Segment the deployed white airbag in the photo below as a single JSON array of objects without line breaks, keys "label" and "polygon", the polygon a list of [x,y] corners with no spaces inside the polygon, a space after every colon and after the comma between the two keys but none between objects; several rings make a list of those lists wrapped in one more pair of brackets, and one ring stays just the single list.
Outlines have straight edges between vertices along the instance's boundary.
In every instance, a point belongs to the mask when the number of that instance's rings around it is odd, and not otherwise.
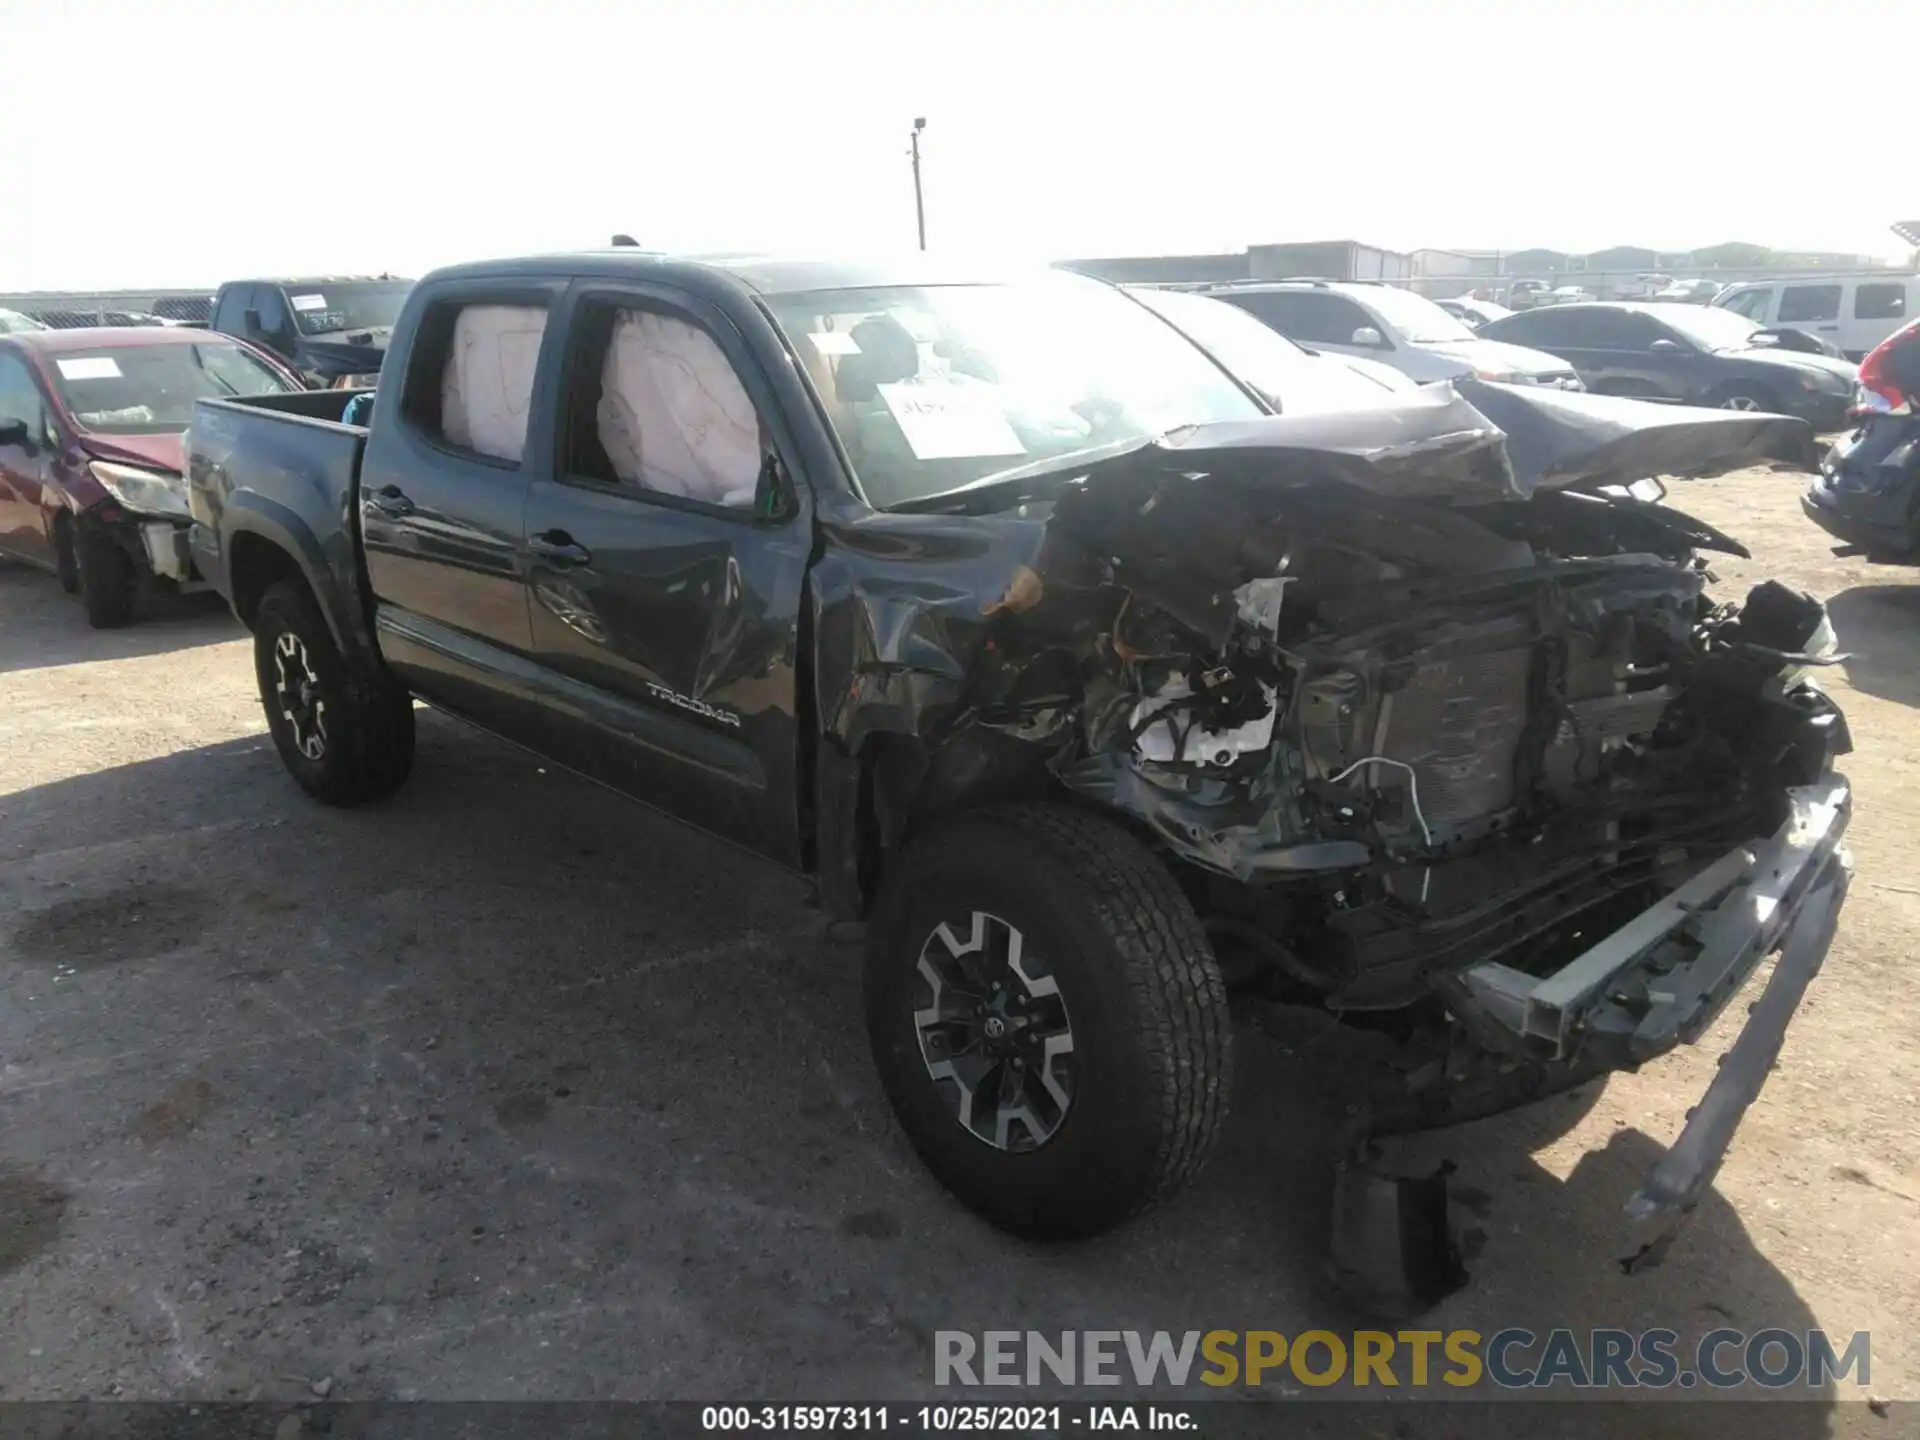
[{"label": "deployed white airbag", "polygon": [[442,382],[442,431],[449,442],[490,457],[518,462],[522,457],[528,422],[532,385],[547,316],[545,308],[529,306],[480,305],[464,308],[457,317]]},{"label": "deployed white airbag", "polygon": [[616,318],[602,371],[602,391],[596,414],[599,441],[621,482],[721,506],[753,505],[763,452],[759,421],[751,401],[729,361],[709,335],[692,325],[655,312],[624,311]]}]

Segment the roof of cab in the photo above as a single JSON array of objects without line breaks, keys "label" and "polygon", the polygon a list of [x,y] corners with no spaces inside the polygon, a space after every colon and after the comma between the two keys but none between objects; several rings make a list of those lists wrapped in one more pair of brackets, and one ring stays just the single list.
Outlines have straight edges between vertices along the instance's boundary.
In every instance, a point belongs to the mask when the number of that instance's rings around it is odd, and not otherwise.
[{"label": "roof of cab", "polygon": [[94,327],[23,332],[0,337],[38,353],[63,353],[68,351],[164,344],[203,343],[238,344],[231,337],[204,329],[188,326],[141,326],[137,327]]},{"label": "roof of cab", "polygon": [[639,280],[650,278],[678,282],[724,276],[757,293],[767,295],[881,287],[990,284],[1037,273],[1064,274],[1034,263],[1026,266],[931,257],[916,253],[898,257],[857,260],[804,259],[751,254],[671,255],[625,247],[466,263],[436,270],[424,278],[433,281],[567,277]]},{"label": "roof of cab", "polygon": [[309,275],[305,276],[263,276],[243,277],[223,282],[219,288],[223,290],[240,284],[264,284],[292,287],[352,284],[379,284],[412,285],[414,281],[404,277],[389,275]]}]

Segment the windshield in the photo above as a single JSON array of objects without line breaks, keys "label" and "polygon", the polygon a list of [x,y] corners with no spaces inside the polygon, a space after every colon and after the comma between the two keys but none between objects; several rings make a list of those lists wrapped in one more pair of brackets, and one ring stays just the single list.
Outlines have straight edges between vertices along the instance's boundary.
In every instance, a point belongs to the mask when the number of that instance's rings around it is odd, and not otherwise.
[{"label": "windshield", "polygon": [[767,305],[807,368],[869,502],[882,509],[946,492],[988,476],[1111,443],[1132,441],[1191,424],[1258,417],[1261,408],[1193,344],[1117,290],[1077,277],[1058,274],[1015,283],[832,290],[767,297]]},{"label": "windshield", "polygon": [[1729,309],[1694,306],[1659,307],[1657,318],[1701,347],[1710,350],[1728,350],[1750,347],[1753,333],[1762,328],[1757,321]]},{"label": "windshield", "polygon": [[1235,377],[1259,391],[1279,412],[1296,414],[1367,408],[1383,403],[1391,393],[1387,386],[1361,375],[1337,359],[1313,355],[1240,308],[1202,295],[1142,289],[1128,292],[1181,331]]},{"label": "windshield", "polygon": [[188,428],[197,399],[285,392],[293,388],[253,355],[237,345],[208,338],[194,343],[137,345],[68,351],[49,357],[55,388],[72,421],[86,431],[110,434],[174,433]]},{"label": "windshield", "polygon": [[294,282],[285,287],[288,300],[302,335],[316,336],[333,332],[393,327],[412,285],[411,280],[373,283]]},{"label": "windshield", "polygon": [[1473,333],[1462,323],[1425,297],[1388,286],[1368,286],[1363,292],[1348,292],[1373,309],[1411,343],[1450,343],[1475,339]]}]

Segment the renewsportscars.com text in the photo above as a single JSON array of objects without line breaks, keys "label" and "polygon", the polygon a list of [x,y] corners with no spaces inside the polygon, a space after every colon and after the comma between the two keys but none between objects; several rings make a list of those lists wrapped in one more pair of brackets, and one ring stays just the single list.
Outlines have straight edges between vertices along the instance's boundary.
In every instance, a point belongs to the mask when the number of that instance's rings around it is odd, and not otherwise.
[{"label": "renewsportscars.com text", "polygon": [[1863,1387],[1870,1384],[1870,1333],[1854,1332],[1839,1344],[1824,1331],[1716,1329],[1689,1345],[1671,1329],[1554,1329],[1543,1334],[1515,1326],[1485,1335],[1474,1330],[1308,1331],[1290,1336],[1278,1331],[936,1331],[933,1380],[940,1386],[1186,1386],[1251,1386],[1288,1381],[1309,1387],[1402,1388],[1437,1384],[1464,1389],[1487,1381],[1504,1389],[1654,1389],[1741,1386],[1817,1388],[1844,1380]]}]

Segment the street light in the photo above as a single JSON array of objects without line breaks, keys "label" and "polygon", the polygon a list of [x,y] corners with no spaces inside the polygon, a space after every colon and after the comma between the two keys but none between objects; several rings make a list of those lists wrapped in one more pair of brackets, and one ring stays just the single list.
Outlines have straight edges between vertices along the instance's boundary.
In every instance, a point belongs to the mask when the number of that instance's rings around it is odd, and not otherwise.
[{"label": "street light", "polygon": [[919,138],[926,125],[925,117],[914,118],[910,142],[910,150],[914,187],[919,250],[926,251],[926,232],[922,188]]}]

